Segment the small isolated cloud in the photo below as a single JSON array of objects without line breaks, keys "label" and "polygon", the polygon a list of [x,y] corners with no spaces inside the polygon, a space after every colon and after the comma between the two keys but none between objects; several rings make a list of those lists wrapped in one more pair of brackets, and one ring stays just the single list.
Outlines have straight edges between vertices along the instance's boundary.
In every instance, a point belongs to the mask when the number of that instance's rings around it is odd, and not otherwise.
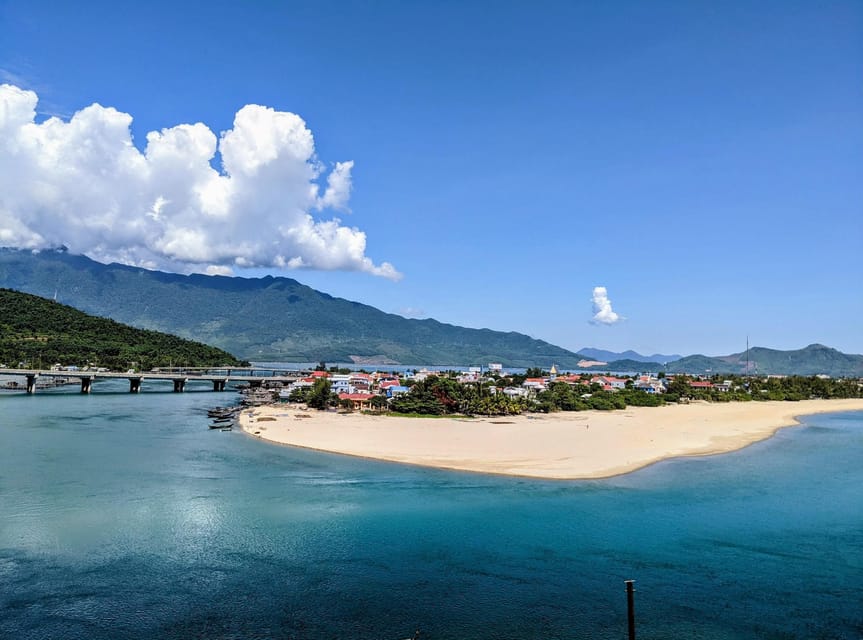
[{"label": "small isolated cloud", "polygon": [[594,315],[590,323],[596,324],[612,325],[624,319],[612,309],[612,303],[608,297],[607,288],[600,286],[596,286],[593,290],[592,300],[593,304]]},{"label": "small isolated cloud", "polygon": [[208,265],[203,272],[207,275],[211,275],[232,276],[234,271],[229,267],[221,265]]},{"label": "small isolated cloud", "polygon": [[404,307],[397,310],[397,314],[407,318],[420,318],[426,315],[423,309],[418,308],[414,307]]},{"label": "small isolated cloud", "polygon": [[[218,136],[202,123],[184,124],[148,133],[143,152],[134,146],[130,129],[133,116],[98,104],[87,106],[66,119],[55,117],[36,123],[37,93],[4,83],[0,87],[0,245],[37,249],[66,245],[72,252],[86,254],[94,259],[183,272],[230,273],[233,268],[317,269],[359,271],[396,280],[402,276],[389,262],[376,263],[366,255],[366,233],[335,218],[319,219],[313,215],[324,210],[349,212],[353,161],[335,163],[329,173],[316,155],[313,135],[300,116],[259,105],[246,105],[236,113],[232,128]],[[210,164],[219,155],[220,171]]]}]

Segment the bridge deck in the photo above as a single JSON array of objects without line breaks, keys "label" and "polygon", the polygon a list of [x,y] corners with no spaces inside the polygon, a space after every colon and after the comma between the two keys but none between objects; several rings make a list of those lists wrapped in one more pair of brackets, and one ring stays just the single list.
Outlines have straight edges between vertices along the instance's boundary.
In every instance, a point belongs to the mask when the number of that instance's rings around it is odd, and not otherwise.
[{"label": "bridge deck", "polygon": [[266,369],[259,370],[246,368],[180,369],[159,370],[147,372],[120,372],[85,370],[53,370],[0,368],[0,376],[18,376],[27,378],[27,393],[35,392],[35,380],[40,377],[75,378],[80,379],[82,392],[89,393],[93,381],[100,379],[129,379],[131,392],[139,392],[142,381],[172,381],[176,392],[182,392],[186,383],[192,381],[207,381],[213,383],[213,391],[223,391],[227,382],[241,382],[256,385],[273,382],[290,383],[307,376],[306,372]]}]

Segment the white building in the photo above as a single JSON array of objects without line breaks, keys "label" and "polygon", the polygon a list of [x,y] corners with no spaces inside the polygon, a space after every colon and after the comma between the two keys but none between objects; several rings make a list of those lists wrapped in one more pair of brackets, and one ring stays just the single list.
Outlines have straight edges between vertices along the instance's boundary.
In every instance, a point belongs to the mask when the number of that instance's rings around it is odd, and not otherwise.
[{"label": "white building", "polygon": [[337,393],[342,393],[353,394],[357,391],[351,383],[350,375],[337,374],[339,375],[333,375],[329,378],[331,385],[331,391]]}]

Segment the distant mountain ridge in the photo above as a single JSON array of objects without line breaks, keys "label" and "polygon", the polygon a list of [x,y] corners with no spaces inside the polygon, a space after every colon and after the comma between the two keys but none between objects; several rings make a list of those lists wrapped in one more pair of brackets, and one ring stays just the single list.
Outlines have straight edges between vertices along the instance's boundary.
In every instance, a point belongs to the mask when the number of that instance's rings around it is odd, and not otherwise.
[{"label": "distant mountain ridge", "polygon": [[379,357],[392,363],[456,365],[499,363],[513,367],[552,366],[575,368],[581,355],[520,333],[458,327],[429,319],[407,319],[360,303],[333,297],[285,277],[244,278],[164,273],[117,264],[107,265],[60,250],[35,252],[0,248],[0,286],[58,300],[91,314],[108,317],[133,326],[166,332],[220,347],[240,357],[260,361],[365,361]]},{"label": "distant mountain ridge", "polygon": [[[847,354],[821,344],[812,344],[802,349],[785,351],[759,347],[752,347],[748,352],[749,374],[799,375],[815,375],[824,374],[836,377],[863,377],[863,355]],[[699,355],[688,356],[669,364],[667,368],[667,372],[692,373],[728,373],[743,374],[747,372],[747,354],[746,351],[726,356],[714,357]]]},{"label": "distant mountain ridge", "polygon": [[655,372],[663,371],[666,367],[662,364],[657,362],[647,362],[639,360],[627,359],[614,360],[605,364],[592,366],[587,369],[591,371],[601,372],[605,371],[622,373]]},{"label": "distant mountain ridge", "polygon": [[645,356],[631,350],[620,352],[615,352],[591,347],[579,349],[578,353],[592,359],[609,363],[614,361],[625,360],[648,363],[666,363],[681,359],[681,355],[674,354],[672,355],[654,354],[649,356]]},{"label": "distant mountain ridge", "polygon": [[700,375],[744,374],[775,375],[802,375],[807,376],[823,374],[835,377],[863,377],[863,355],[845,354],[835,349],[819,344],[812,344],[802,349],[785,351],[759,347],[750,348],[748,356],[748,370],[746,352],[714,357],[697,354],[683,357],[671,362],[644,362],[631,359],[612,360],[603,365],[591,367],[592,371],[626,372],[649,371],[655,372],[664,371],[671,374],[682,373]]},{"label": "distant mountain ridge", "polygon": [[[133,326],[165,332],[219,347],[243,359],[263,361],[309,361],[461,365],[497,362],[514,367],[549,367],[553,363],[562,369],[577,369],[579,361],[597,359],[609,363],[592,369],[596,371],[665,371],[669,373],[712,374],[746,373],[746,352],[717,357],[694,355],[684,357],[660,355],[646,356],[630,351],[619,353],[590,348],[576,353],[520,333],[458,327],[433,320],[407,319],[360,303],[330,296],[286,277],[240,278],[194,274],[187,276],[115,264],[107,265],[63,251],[31,252],[0,247],[0,286],[58,300],[90,314],[107,317]],[[750,373],[863,377],[863,356],[846,354],[817,343],[799,350],[785,351],[756,347],[749,350]]]}]

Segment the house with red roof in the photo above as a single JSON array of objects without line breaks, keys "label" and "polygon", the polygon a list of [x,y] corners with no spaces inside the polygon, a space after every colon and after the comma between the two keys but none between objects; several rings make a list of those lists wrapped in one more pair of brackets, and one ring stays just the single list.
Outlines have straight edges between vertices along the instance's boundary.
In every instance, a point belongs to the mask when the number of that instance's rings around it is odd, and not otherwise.
[{"label": "house with red roof", "polygon": [[352,373],[349,380],[351,385],[357,392],[362,393],[370,391],[372,384],[372,377],[370,374],[360,373]]},{"label": "house with red roof", "polygon": [[689,386],[694,389],[712,390],[713,384],[708,381],[690,381]]},{"label": "house with red roof", "polygon": [[644,391],[650,394],[665,393],[665,387],[661,381],[650,375],[642,375],[637,378],[633,385],[633,388]]},{"label": "house with red roof", "polygon": [[538,392],[546,390],[548,380],[545,378],[528,378],[522,383],[522,387],[530,391]]},{"label": "house with red roof", "polygon": [[371,398],[375,398],[376,394],[368,393],[340,393],[338,395],[339,401],[347,400],[351,401],[354,410],[362,410],[370,407]]},{"label": "house with red roof", "polygon": [[583,380],[580,375],[574,374],[571,374],[563,376],[559,376],[554,380],[557,382],[564,382],[571,385],[576,385],[587,384],[587,382]]},{"label": "house with red roof", "polygon": [[626,388],[626,379],[609,376],[598,376],[590,379],[590,384],[598,384],[602,386],[603,390],[610,391],[614,391]]}]

